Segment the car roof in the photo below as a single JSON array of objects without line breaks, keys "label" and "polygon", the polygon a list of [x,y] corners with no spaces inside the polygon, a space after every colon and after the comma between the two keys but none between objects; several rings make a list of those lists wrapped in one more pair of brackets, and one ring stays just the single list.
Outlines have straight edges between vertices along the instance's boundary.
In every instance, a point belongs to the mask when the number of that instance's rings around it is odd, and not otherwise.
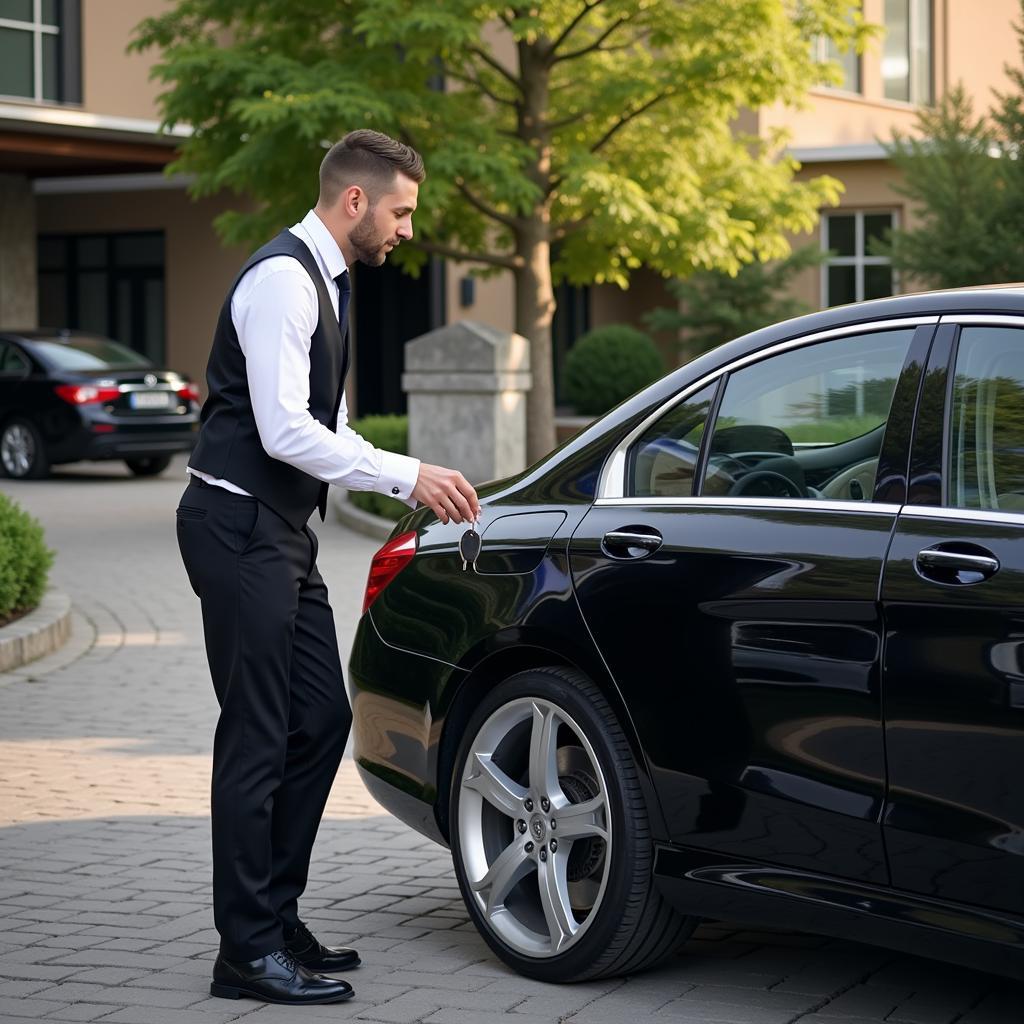
[{"label": "car roof", "polygon": [[[783,321],[747,334],[726,344],[753,350],[780,340],[826,330],[837,326],[924,315],[987,313],[1024,314],[1024,283],[1011,283],[911,293],[834,307]],[[734,349],[730,355],[739,354]]]},{"label": "car roof", "polygon": [[53,340],[69,340],[80,337],[89,337],[94,338],[102,336],[92,332],[78,329],[56,328],[42,327],[44,328],[18,329],[0,329],[0,339],[27,342]]}]

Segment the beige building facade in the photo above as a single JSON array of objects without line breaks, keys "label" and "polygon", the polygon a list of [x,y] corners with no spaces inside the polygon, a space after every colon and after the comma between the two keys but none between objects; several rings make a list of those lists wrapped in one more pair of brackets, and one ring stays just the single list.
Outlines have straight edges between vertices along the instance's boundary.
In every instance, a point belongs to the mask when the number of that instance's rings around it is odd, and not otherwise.
[{"label": "beige building facade", "polygon": [[[125,53],[139,20],[167,8],[169,0],[4,0],[0,5],[0,327],[80,327],[115,337],[154,359],[201,379],[218,309],[247,251],[222,246],[211,224],[227,199],[190,200],[184,180],[164,176],[178,137],[158,134],[157,84],[148,77],[155,55]],[[1013,23],[1019,13],[1018,0],[864,0],[864,17],[886,29],[862,55],[842,55],[845,87],[813,89],[802,109],[768,108],[744,115],[743,130],[788,130],[790,151],[802,164],[801,178],[828,172],[846,185],[840,207],[824,211],[817,243],[837,254],[826,268],[805,274],[794,290],[812,309],[888,293],[903,288],[884,261],[869,253],[870,238],[889,225],[913,222],[880,142],[912,128],[916,111],[962,80],[980,107],[987,105],[992,89],[1006,86],[1003,65],[1018,59]],[[512,327],[513,298],[510,274],[469,282],[470,266],[436,261],[416,284],[388,269],[360,278],[354,304],[355,367],[349,401],[358,413],[399,411],[405,402],[400,390],[402,347],[408,339],[442,324],[469,317],[506,330]],[[556,331],[560,355],[583,330],[611,322],[640,323],[644,311],[672,302],[657,274],[638,273],[627,293],[612,286],[562,290]],[[669,356],[675,355],[675,339],[661,339]],[[390,297],[401,287],[403,303]]]}]

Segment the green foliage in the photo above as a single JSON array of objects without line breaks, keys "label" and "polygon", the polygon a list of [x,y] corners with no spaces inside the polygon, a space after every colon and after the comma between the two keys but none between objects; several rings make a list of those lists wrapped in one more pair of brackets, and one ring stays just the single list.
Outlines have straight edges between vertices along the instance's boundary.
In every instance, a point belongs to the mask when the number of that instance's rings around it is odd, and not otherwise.
[{"label": "green foliage", "polygon": [[701,354],[725,342],[765,326],[809,311],[809,307],[786,294],[793,277],[807,268],[819,266],[827,256],[816,245],[808,245],[794,252],[783,260],[767,264],[759,261],[745,265],[734,275],[719,271],[704,271],[670,283],[667,288],[683,304],[681,309],[658,308],[651,311],[644,318],[646,326],[653,331],[687,331],[682,350],[688,358]]},{"label": "green foliage", "polygon": [[[194,195],[230,190],[254,198],[255,204],[223,215],[217,223],[226,239],[259,241],[300,216],[310,204],[324,147],[350,129],[369,126],[403,138],[420,148],[430,171],[416,212],[420,246],[402,246],[394,257],[408,265],[422,263],[428,252],[465,254],[488,265],[521,267],[523,247],[538,227],[560,246],[555,273],[576,283],[614,281],[625,287],[632,271],[645,264],[676,276],[715,266],[734,273],[744,262],[787,255],[786,233],[812,229],[820,205],[836,202],[840,184],[828,177],[794,183],[794,162],[779,157],[782,139],[756,140],[734,134],[730,126],[740,110],[780,102],[795,103],[822,78],[838,80],[838,67],[814,62],[809,41],[820,34],[860,49],[869,33],[851,0],[549,0],[531,7],[474,0],[352,0],[338,5],[313,0],[179,0],[168,12],[141,22],[134,46],[162,51],[154,73],[167,88],[160,98],[165,122],[196,126],[171,170],[195,175]],[[514,48],[519,60],[505,63],[504,53]],[[446,90],[436,88],[439,72],[449,81]]]},{"label": "green foliage", "polygon": [[565,362],[563,380],[566,397],[581,415],[601,415],[662,375],[665,371],[663,359],[652,339],[647,335],[627,325],[608,325],[585,334],[571,347]]},{"label": "green foliage", "polygon": [[[376,448],[400,454],[408,454],[408,417],[395,415],[371,415],[352,421],[350,425],[353,429]],[[374,492],[358,491],[348,491],[348,500],[363,511],[396,521],[410,511],[409,506],[389,496]]]},{"label": "green foliage", "polygon": [[[917,210],[915,227],[892,230],[887,239],[875,243],[872,252],[891,257],[894,268],[932,287],[953,287],[1024,279],[1024,246],[1020,243],[1024,226],[1024,204],[1013,192],[1021,187],[1019,161],[1010,157],[988,117],[975,115],[972,102],[959,84],[934,108],[922,108],[917,115],[916,139],[895,134],[887,149],[894,165],[903,172],[904,183],[893,187],[913,201]],[[1015,145],[1024,140],[1023,131]]]},{"label": "green foliage", "polygon": [[28,611],[38,605],[46,588],[47,575],[55,554],[45,546],[42,526],[10,498],[0,494],[0,621],[12,615]]}]

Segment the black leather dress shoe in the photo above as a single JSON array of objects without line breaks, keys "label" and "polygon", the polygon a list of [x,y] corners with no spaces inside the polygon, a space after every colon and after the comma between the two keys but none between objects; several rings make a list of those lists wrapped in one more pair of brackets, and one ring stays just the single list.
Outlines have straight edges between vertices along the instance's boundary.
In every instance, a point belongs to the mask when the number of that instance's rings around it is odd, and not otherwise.
[{"label": "black leather dress shoe", "polygon": [[285,948],[306,970],[330,973],[357,967],[361,962],[359,955],[355,950],[347,948],[332,948],[322,945],[301,921],[293,934],[285,936]]},{"label": "black leather dress shoe", "polygon": [[272,1003],[294,1005],[333,1003],[350,998],[355,992],[346,981],[324,977],[308,970],[296,961],[287,950],[282,949],[252,961],[233,961],[218,955],[214,965],[210,991],[212,996],[234,999],[246,997]]}]

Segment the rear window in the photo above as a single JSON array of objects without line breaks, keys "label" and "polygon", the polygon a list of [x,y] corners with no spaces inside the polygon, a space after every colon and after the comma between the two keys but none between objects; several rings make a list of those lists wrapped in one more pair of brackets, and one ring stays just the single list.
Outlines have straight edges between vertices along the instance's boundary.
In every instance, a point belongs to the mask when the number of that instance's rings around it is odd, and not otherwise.
[{"label": "rear window", "polygon": [[36,352],[53,367],[64,370],[93,370],[141,368],[153,365],[143,355],[110,339],[95,337],[70,337],[66,339],[33,339],[33,346]]}]

